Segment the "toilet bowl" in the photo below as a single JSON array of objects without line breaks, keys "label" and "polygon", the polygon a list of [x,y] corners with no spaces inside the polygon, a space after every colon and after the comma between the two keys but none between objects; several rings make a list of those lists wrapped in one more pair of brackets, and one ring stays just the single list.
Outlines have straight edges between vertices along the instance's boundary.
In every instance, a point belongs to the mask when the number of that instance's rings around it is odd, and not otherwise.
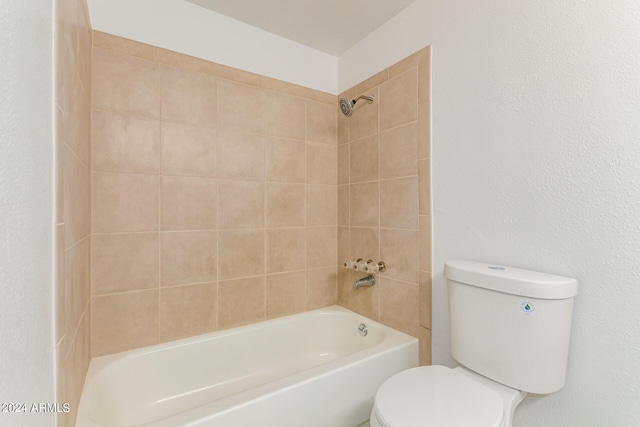
[{"label": "toilet bowl", "polygon": [[526,393],[494,382],[461,367],[452,369],[444,366],[424,366],[404,371],[387,380],[378,390],[370,420],[370,427],[511,427],[512,416],[518,404],[526,397]]}]

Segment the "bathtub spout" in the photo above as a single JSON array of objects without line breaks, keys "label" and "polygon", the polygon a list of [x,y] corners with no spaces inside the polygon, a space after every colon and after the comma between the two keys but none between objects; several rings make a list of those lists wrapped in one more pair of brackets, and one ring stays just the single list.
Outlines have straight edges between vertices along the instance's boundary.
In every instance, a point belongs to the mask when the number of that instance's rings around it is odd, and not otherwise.
[{"label": "bathtub spout", "polygon": [[355,280],[353,283],[353,289],[357,289],[361,287],[370,287],[375,285],[375,277],[371,275],[368,276],[360,279]]}]

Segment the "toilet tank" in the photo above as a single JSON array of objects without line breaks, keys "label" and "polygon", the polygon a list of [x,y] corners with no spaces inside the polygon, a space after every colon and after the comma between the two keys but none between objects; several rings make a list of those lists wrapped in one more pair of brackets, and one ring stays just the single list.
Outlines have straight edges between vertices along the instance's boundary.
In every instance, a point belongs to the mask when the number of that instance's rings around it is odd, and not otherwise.
[{"label": "toilet tank", "polygon": [[451,354],[462,365],[490,379],[521,391],[544,394],[557,391],[564,387],[574,298],[578,291],[578,282],[574,279],[513,268],[462,260],[446,262],[444,273],[447,280],[450,322]]}]

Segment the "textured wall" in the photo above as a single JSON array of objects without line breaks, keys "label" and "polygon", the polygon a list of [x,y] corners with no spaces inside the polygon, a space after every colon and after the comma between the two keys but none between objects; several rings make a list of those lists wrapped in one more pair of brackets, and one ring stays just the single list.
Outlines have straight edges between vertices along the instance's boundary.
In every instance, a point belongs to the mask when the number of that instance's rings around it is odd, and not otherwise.
[{"label": "textured wall", "polygon": [[57,207],[55,216],[56,230],[56,343],[57,365],[57,401],[70,403],[71,410],[69,414],[59,413],[59,425],[64,426],[74,425],[77,408],[90,358],[90,228],[91,218],[90,141],[91,35],[91,31],[86,3],[84,0],[57,0],[56,5],[57,26],[56,31],[56,104],[55,108],[56,128],[56,189]]},{"label": "textured wall", "polygon": [[639,276],[640,266],[640,79],[640,4],[633,0],[614,2],[549,2],[468,1],[458,2],[419,0],[341,58],[340,65],[345,87],[395,62],[403,50],[433,44],[433,206],[434,216],[433,351],[434,363],[454,364],[449,356],[448,323],[442,266],[447,259],[464,258],[505,264],[578,278],[581,290],[576,300],[566,388],[553,395],[526,399],[516,414],[516,425],[524,427],[605,426],[640,426],[640,406],[638,402],[640,354]]},{"label": "textured wall", "polygon": [[419,338],[422,365],[431,362],[431,222],[430,199],[430,70],[431,50],[426,47],[345,92],[341,96],[351,100],[360,95],[372,95],[376,98],[372,104],[362,99],[356,103],[351,118],[339,113],[338,126],[338,253],[339,262],[360,258],[386,261],[388,271],[376,275],[377,283],[372,287],[354,290],[351,283],[367,274],[341,268],[339,275],[339,303],[352,310]]},{"label": "textured wall", "polygon": [[[0,402],[55,402],[53,306],[52,250],[53,246],[53,162],[54,154],[52,112],[53,105],[52,28],[53,19],[51,5],[41,1],[9,0],[0,4],[0,145],[0,315]],[[6,413],[0,413],[0,423],[4,426],[30,426],[54,425],[55,414]]]},{"label": "textured wall", "polygon": [[93,201],[92,220],[92,354],[96,356],[218,330],[330,305],[336,303],[337,167],[337,109],[335,96],[100,32],[94,32],[92,156]]}]

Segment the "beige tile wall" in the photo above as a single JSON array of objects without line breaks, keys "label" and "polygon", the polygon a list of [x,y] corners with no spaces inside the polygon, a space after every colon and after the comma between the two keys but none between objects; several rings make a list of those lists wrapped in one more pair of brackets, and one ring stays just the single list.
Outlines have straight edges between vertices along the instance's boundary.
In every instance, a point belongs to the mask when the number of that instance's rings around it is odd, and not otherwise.
[{"label": "beige tile wall", "polygon": [[385,273],[379,274],[376,286],[356,290],[352,288],[353,281],[367,274],[339,269],[338,302],[345,307],[419,338],[421,364],[431,364],[431,251],[430,173],[430,47],[426,47],[389,68],[377,74],[340,95],[348,100],[360,95],[374,95],[375,101],[371,104],[364,100],[357,101],[351,118],[338,114],[338,149],[337,153],[338,199],[338,257],[340,261],[361,257],[365,259],[384,260],[389,268]]},{"label": "beige tile wall", "polygon": [[90,358],[90,330],[91,308],[90,304],[91,196],[90,162],[91,154],[90,134],[91,118],[90,110],[91,86],[91,31],[86,2],[82,0],[57,0],[56,5],[57,38],[56,53],[56,206],[56,328],[57,402],[70,404],[71,412],[59,414],[58,426],[74,426],[78,404]]},{"label": "beige tile wall", "polygon": [[92,307],[91,330],[92,356],[98,356],[336,304],[337,292],[337,97],[99,32],[93,32],[93,72],[91,173],[92,179]]}]

